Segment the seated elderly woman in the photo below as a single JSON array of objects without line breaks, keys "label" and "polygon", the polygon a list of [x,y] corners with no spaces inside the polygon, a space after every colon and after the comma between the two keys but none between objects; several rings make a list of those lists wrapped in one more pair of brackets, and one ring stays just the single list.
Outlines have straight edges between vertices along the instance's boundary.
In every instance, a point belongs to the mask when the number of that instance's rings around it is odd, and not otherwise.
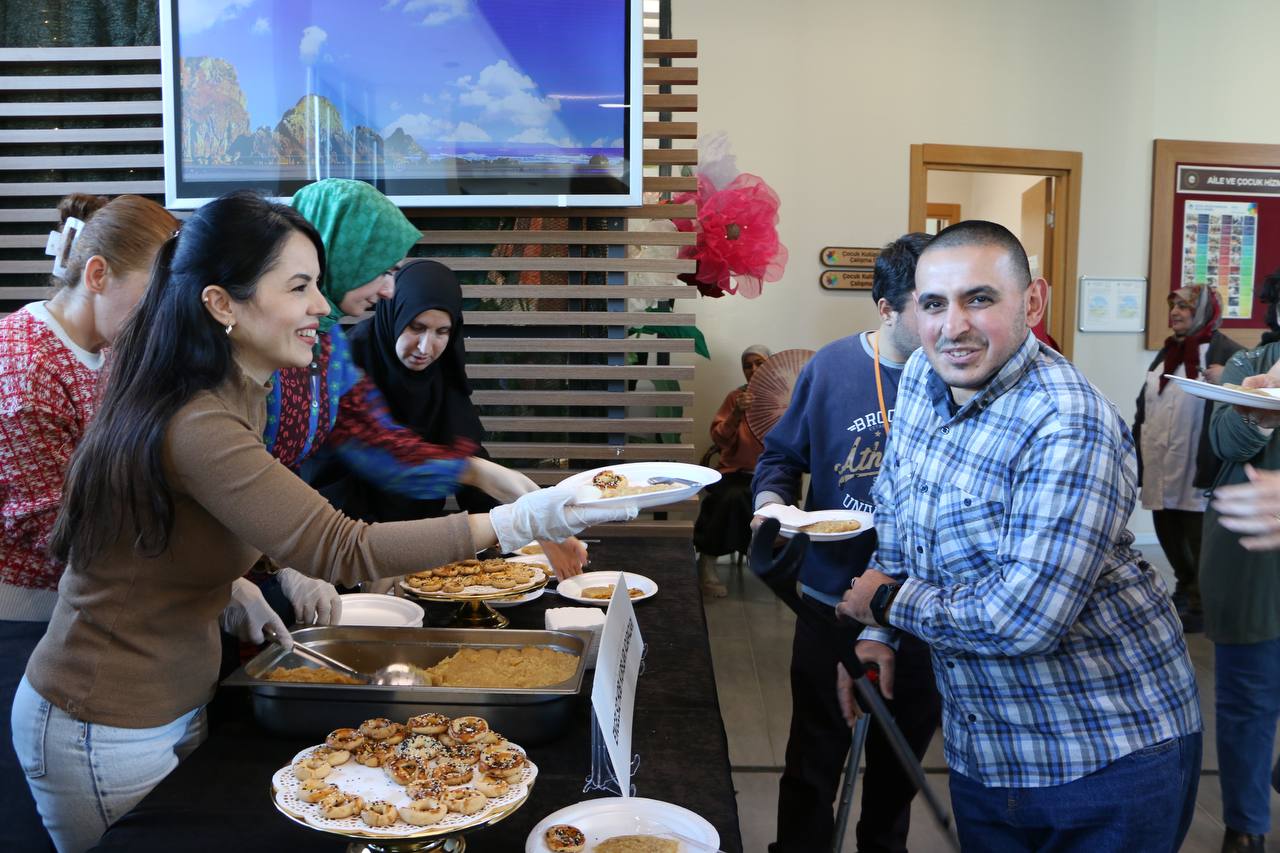
[{"label": "seated elderly woman", "polygon": [[[728,592],[715,570],[718,556],[746,551],[751,539],[750,523],[752,516],[751,485],[755,464],[764,447],[747,426],[745,414],[751,402],[749,387],[745,384],[728,393],[712,421],[710,432],[714,450],[720,451],[717,468],[723,476],[721,480],[705,490],[694,530],[694,544],[698,554],[699,575],[704,593],[717,597],[724,597]],[[756,369],[772,354],[767,347],[756,345],[745,349],[740,357],[744,377],[749,382]]]}]

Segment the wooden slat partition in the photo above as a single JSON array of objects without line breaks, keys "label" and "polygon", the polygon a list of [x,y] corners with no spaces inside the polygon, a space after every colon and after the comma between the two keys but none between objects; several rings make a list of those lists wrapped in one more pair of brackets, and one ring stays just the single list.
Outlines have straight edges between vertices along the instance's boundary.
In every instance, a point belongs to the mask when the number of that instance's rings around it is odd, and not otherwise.
[{"label": "wooden slat partition", "polygon": [[[676,252],[695,243],[693,233],[644,229],[648,220],[695,217],[694,204],[670,204],[670,194],[696,191],[696,180],[679,170],[697,164],[697,44],[691,40],[645,38],[643,165],[645,204],[630,208],[514,208],[405,210],[423,234],[413,254],[436,257],[459,272],[467,299],[468,369],[494,458],[514,465],[541,484],[553,484],[573,472],[616,462],[654,460],[697,461],[692,418],[684,416],[694,397],[677,384],[692,380],[694,341],[688,337],[628,336],[628,328],[693,326],[694,314],[680,308],[698,293],[674,277],[694,271],[693,261],[676,259]],[[0,48],[0,88],[16,94],[0,104],[0,310],[48,296],[49,259],[43,253],[48,230],[57,225],[56,201],[68,192],[140,193],[164,202],[159,47],[124,48]],[[594,534],[689,535],[698,502],[689,500],[621,528],[605,527]],[[667,310],[655,313],[641,310],[657,301]]]}]

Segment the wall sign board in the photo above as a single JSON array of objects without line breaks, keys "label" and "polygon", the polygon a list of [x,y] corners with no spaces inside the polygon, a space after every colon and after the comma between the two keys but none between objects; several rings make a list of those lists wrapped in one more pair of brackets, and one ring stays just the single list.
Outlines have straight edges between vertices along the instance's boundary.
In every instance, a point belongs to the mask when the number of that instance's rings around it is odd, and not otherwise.
[{"label": "wall sign board", "polygon": [[[1155,140],[1150,249],[1147,302],[1146,348],[1158,349],[1169,334],[1166,299],[1171,291],[1196,284],[1210,287],[1218,294],[1222,309],[1222,331],[1245,346],[1256,346],[1265,327],[1266,306],[1257,299],[1259,284],[1280,265],[1280,145],[1160,140]],[[1086,304],[1081,292],[1081,311]]]},{"label": "wall sign board", "polygon": [[829,267],[873,267],[881,251],[880,247],[824,247],[820,253],[820,260],[823,265]]},{"label": "wall sign board", "polygon": [[820,276],[820,283],[823,288],[829,290],[868,290],[872,289],[873,275],[872,270],[826,270]]}]

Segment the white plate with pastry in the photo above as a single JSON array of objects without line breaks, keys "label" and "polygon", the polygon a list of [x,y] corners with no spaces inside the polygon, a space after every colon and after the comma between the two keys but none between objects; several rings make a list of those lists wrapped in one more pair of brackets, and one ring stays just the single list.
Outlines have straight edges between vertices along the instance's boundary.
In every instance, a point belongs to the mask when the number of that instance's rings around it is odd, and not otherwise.
[{"label": "white plate with pastry", "polygon": [[1248,389],[1235,385],[1216,385],[1210,382],[1173,375],[1167,373],[1164,377],[1174,382],[1180,389],[1191,395],[1204,399],[1252,408],[1280,411],[1280,388],[1270,388]]},{"label": "white plate with pastry", "polygon": [[[560,481],[559,486],[571,488],[577,492],[575,504],[587,506],[605,506],[624,503],[634,503],[642,509],[668,504],[693,497],[702,489],[720,480],[721,474],[713,469],[691,464],[672,462],[638,462],[613,465],[578,473]],[[681,481],[668,483],[651,483],[654,478]]]},{"label": "white plate with pastry", "polygon": [[[700,853],[719,850],[720,839],[717,831],[709,822],[688,809],[658,800],[635,797],[610,797],[584,801],[561,809],[547,816],[533,828],[526,840],[525,853],[565,853],[569,851],[653,851],[657,853]],[[637,841],[628,844],[621,840],[628,836],[645,836],[648,844]],[[580,838],[583,845],[574,847],[574,838]]]},{"label": "white plate with pastry", "polygon": [[849,510],[828,510],[805,512],[793,506],[774,503],[765,505],[755,511],[755,515],[777,519],[780,523],[780,535],[786,538],[793,538],[797,532],[805,532],[813,542],[826,542],[847,540],[874,529],[873,515],[869,513]]},{"label": "white plate with pastry", "polygon": [[633,601],[639,601],[654,597],[658,590],[658,585],[648,577],[630,572],[604,571],[593,571],[574,576],[561,581],[556,589],[557,593],[567,599],[580,603],[607,607],[611,599],[620,574],[625,577],[625,583]]}]

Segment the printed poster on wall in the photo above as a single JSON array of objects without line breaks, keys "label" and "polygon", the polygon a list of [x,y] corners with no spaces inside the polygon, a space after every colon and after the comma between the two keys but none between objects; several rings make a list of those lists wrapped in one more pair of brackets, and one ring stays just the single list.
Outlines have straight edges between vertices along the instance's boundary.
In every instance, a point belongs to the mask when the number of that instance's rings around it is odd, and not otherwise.
[{"label": "printed poster on wall", "polygon": [[1223,308],[1223,317],[1229,319],[1248,319],[1252,316],[1254,273],[1258,224],[1257,203],[1187,200],[1185,206],[1181,282],[1181,288],[1197,284],[1206,284],[1217,289]]}]

